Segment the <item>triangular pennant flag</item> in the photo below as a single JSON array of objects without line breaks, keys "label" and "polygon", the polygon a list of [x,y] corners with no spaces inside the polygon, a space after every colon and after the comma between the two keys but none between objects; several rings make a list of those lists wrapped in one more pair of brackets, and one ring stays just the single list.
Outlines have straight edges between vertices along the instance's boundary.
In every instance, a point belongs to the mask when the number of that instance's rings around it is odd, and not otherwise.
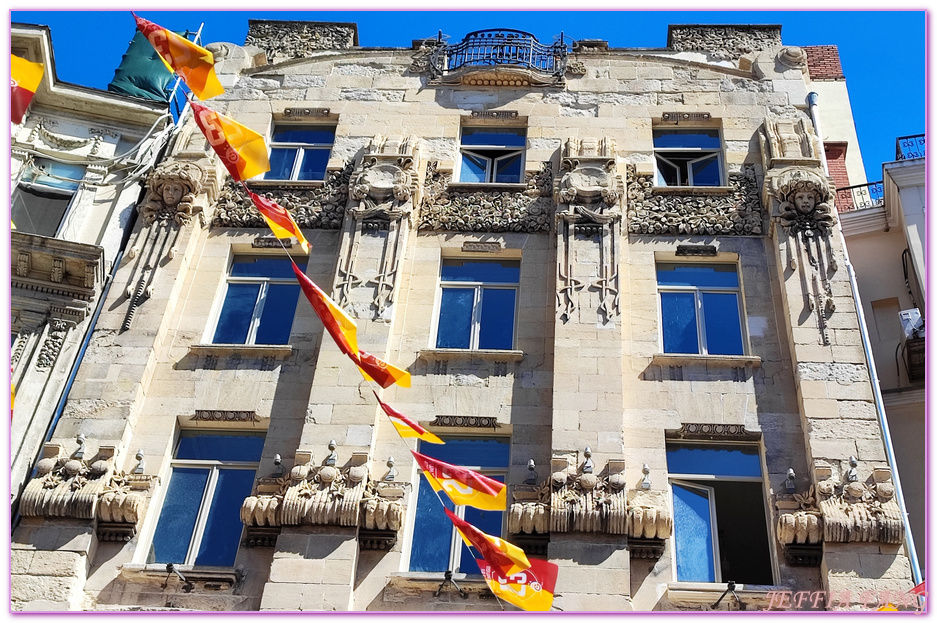
[{"label": "triangular pennant flag", "polygon": [[385,362],[373,355],[364,351],[359,351],[356,363],[366,380],[375,380],[382,388],[386,388],[396,383],[403,387],[411,387],[411,376],[409,372]]},{"label": "triangular pennant flag", "polygon": [[279,239],[287,239],[296,237],[304,252],[309,253],[309,245],[298,226],[288,211],[273,201],[247,190],[249,197],[274,234]]},{"label": "triangular pennant flag", "polygon": [[417,423],[395,409],[381,401],[376,392],[373,392],[378,403],[390,419],[398,433],[403,438],[417,438],[429,443],[438,444],[444,444],[444,442],[435,435],[425,429]]},{"label": "triangular pennant flag", "polygon": [[207,139],[212,148],[219,156],[224,166],[236,181],[243,181],[270,169],[266,145],[261,135],[224,115],[220,114],[197,102],[190,102],[196,123]]},{"label": "triangular pennant flag", "polygon": [[31,101],[38,89],[44,73],[44,65],[26,60],[11,54],[11,122],[15,124],[21,124]]},{"label": "triangular pennant flag", "polygon": [[192,92],[201,100],[206,100],[223,93],[224,90],[218,79],[214,69],[214,58],[210,51],[169,30],[157,25],[134,14],[137,28],[147,39],[157,52],[169,71],[177,73],[181,77]]},{"label": "triangular pennant flag", "polygon": [[502,539],[487,534],[452,513],[448,508],[444,508],[445,513],[456,527],[466,544],[474,548],[492,568],[492,573],[498,577],[506,577],[529,568],[530,563],[522,549]]},{"label": "triangular pennant flag", "polygon": [[526,611],[546,611],[550,610],[553,600],[558,571],[558,565],[541,559],[529,558],[530,568],[505,577],[498,576],[487,562],[481,558],[476,561],[487,584],[493,593],[500,598]]},{"label": "triangular pennant flag", "polygon": [[469,506],[485,510],[506,510],[506,488],[504,484],[467,468],[453,465],[424,455],[418,452],[411,451],[420,467],[434,491],[444,490],[455,504]]},{"label": "triangular pennant flag", "polygon": [[294,273],[299,281],[302,290],[326,329],[340,350],[357,362],[357,351],[356,323],[293,263],[292,264]]},{"label": "triangular pennant flag", "polygon": [[925,582],[922,582],[910,590],[909,593],[916,595],[923,596],[926,594],[925,589]]}]

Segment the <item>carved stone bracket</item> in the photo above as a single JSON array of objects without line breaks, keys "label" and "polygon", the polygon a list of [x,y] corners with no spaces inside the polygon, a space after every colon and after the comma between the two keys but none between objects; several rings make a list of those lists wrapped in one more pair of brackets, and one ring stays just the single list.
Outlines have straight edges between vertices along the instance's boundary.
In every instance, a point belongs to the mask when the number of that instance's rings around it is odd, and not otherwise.
[{"label": "carved stone bracket", "polygon": [[727,26],[719,25],[693,25],[691,26],[671,26],[668,35],[668,47],[676,51],[699,51],[707,53],[713,60],[735,60],[755,50],[767,50],[782,47],[780,26],[750,25],[746,26],[736,25]]},{"label": "carved stone bracket", "polygon": [[[324,184],[312,187],[285,182],[272,185],[265,183],[262,188],[256,185],[254,191],[271,199],[290,212],[294,220],[300,228],[321,229],[340,229],[348,199],[349,181],[355,164],[350,160],[341,171],[328,171]],[[240,185],[229,179],[219,196],[211,223],[212,227],[267,228],[266,223]]]},{"label": "carved stone bracket", "polygon": [[52,319],[49,323],[46,335],[38,354],[36,358],[36,368],[40,370],[46,370],[53,367],[64,344],[69,331],[75,324],[71,322],[59,319]]},{"label": "carved stone bracket", "polygon": [[673,518],[670,511],[670,507],[667,492],[659,490],[632,489],[627,492],[628,511],[627,520],[627,532],[629,539],[653,539],[662,540],[670,537],[673,530]]},{"label": "carved stone bracket", "polygon": [[627,534],[627,503],[623,461],[610,461],[605,478],[593,473],[580,473],[566,456],[555,456],[551,463],[551,511],[550,522],[551,532],[603,532],[609,534]]},{"label": "carved stone bracket", "polygon": [[762,233],[762,212],[754,166],[743,166],[739,173],[729,173],[728,180],[731,191],[725,195],[704,194],[692,188],[678,191],[661,191],[654,188],[652,177],[648,175],[637,175],[633,165],[628,165],[626,171],[628,203],[628,233],[660,235],[757,235]]},{"label": "carved stone bracket", "polygon": [[143,517],[146,503],[146,492],[157,479],[156,476],[137,474],[127,474],[120,472],[112,475],[110,481],[101,494],[97,511],[97,536],[102,541],[129,541],[136,534],[139,523]]},{"label": "carved stone bracket", "polygon": [[245,45],[254,45],[264,50],[269,64],[292,59],[309,57],[314,51],[349,49],[357,45],[357,30],[355,24],[347,23],[310,22],[249,20],[248,33],[245,40]]},{"label": "carved stone bracket", "polygon": [[[616,170],[615,144],[611,138],[570,139],[566,141],[561,167],[563,174],[554,187],[554,199],[557,205],[557,311],[561,319],[569,320],[579,306],[579,291],[585,288],[599,292],[599,302],[597,310],[606,322],[620,314],[620,295],[618,271],[622,184]],[[598,235],[600,255],[596,273],[585,282],[575,276],[577,238],[575,234]]]},{"label": "carved stone bracket", "polygon": [[451,173],[438,171],[436,162],[430,162],[427,167],[419,218],[419,230],[475,232],[519,232],[532,233],[550,230],[553,177],[549,162],[543,164],[539,172],[527,172],[525,179],[527,186],[526,190],[480,190],[472,192],[450,191]]},{"label": "carved stone bracket", "polygon": [[815,488],[812,484],[806,493],[798,494],[779,494],[776,498],[775,504],[779,514],[777,524],[776,532],[779,543],[786,547],[790,545],[817,545],[823,540],[823,518],[816,502]]},{"label": "carved stone bracket", "polygon": [[147,193],[138,209],[144,223],[148,225],[158,220],[162,222],[171,220],[180,225],[187,225],[194,214],[202,212],[195,202],[195,198],[201,191],[206,172],[203,167],[193,162],[179,161],[171,161],[158,165],[147,177]]},{"label": "carved stone bracket", "polygon": [[762,130],[758,134],[762,155],[763,162],[766,171],[775,167],[792,166],[803,166],[818,169],[821,165],[821,151],[822,147],[819,140],[813,131],[809,121],[803,118],[793,119],[774,117],[770,117],[765,120]]},{"label": "carved stone bracket", "polygon": [[885,467],[881,476],[875,469],[875,477],[870,477],[867,482],[854,481],[843,484],[835,482],[829,472],[821,469],[815,470],[818,479],[816,489],[819,510],[823,518],[823,539],[827,542],[874,542],[897,544],[904,542],[904,525],[899,507],[895,498],[896,490]]}]

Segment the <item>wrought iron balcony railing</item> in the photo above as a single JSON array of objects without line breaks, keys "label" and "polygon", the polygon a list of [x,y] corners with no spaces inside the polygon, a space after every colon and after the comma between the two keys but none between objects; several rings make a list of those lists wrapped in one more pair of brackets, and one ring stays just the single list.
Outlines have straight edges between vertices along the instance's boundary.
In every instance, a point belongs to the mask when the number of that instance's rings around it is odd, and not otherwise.
[{"label": "wrought iron balcony railing", "polygon": [[919,134],[917,135],[908,136],[896,138],[896,160],[905,160],[925,158],[926,153],[925,134]]},{"label": "wrought iron balcony railing", "polygon": [[562,33],[559,40],[551,45],[543,45],[530,33],[510,29],[479,30],[469,33],[459,44],[439,46],[430,59],[433,72],[437,75],[446,75],[466,68],[504,66],[520,68],[552,76],[557,79],[562,78],[565,72],[568,53],[568,48]]},{"label": "wrought iron balcony railing", "polygon": [[869,183],[836,189],[836,204],[838,212],[848,212],[883,206],[884,200],[883,181]]}]

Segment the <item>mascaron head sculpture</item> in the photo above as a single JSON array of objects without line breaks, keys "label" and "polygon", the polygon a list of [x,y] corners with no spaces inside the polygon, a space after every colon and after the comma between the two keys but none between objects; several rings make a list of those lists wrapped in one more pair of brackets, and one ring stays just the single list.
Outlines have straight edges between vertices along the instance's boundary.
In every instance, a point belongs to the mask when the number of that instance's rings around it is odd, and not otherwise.
[{"label": "mascaron head sculpture", "polygon": [[827,180],[813,171],[797,169],[783,173],[776,186],[776,196],[780,203],[779,223],[792,234],[802,232],[805,236],[824,235],[830,231],[835,220],[831,207],[832,195]]},{"label": "mascaron head sculpture", "polygon": [[193,163],[172,162],[158,167],[151,173],[147,181],[148,193],[139,210],[146,225],[156,220],[165,220],[172,218],[176,223],[186,224],[193,213],[193,201],[201,188],[203,172],[199,166]]}]

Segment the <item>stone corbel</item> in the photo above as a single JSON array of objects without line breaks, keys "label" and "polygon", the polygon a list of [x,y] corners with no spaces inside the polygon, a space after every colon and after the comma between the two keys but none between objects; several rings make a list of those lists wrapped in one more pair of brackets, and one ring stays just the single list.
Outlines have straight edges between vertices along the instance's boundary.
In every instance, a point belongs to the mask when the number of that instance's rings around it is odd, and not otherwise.
[{"label": "stone corbel", "polygon": [[658,558],[663,554],[665,540],[671,537],[673,529],[673,522],[667,492],[659,490],[634,489],[627,491],[627,531],[631,556],[635,558]]},{"label": "stone corbel", "polygon": [[396,544],[398,530],[403,526],[406,507],[406,495],[411,483],[402,483],[371,480],[368,484],[361,503],[362,509],[359,526],[358,542],[360,549],[388,551]]},{"label": "stone corbel", "polygon": [[27,484],[21,497],[20,512],[23,516],[54,518],[93,519],[97,516],[98,502],[111,480],[114,470],[114,461],[116,450],[113,446],[101,446],[95,456],[85,459],[80,449],[70,455],[66,454],[64,446],[57,443],[47,443],[43,448],[42,457],[36,464],[36,475]]},{"label": "stone corbel", "polygon": [[778,512],[778,518],[776,526],[776,535],[779,543],[782,547],[788,564],[794,566],[818,566],[822,560],[823,517],[816,501],[816,487],[812,484],[805,493],[781,493],[776,496],[775,505]]},{"label": "stone corbel", "polygon": [[790,166],[799,166],[813,168],[821,168],[821,145],[810,124],[806,118],[792,119],[777,117],[767,117],[758,135],[761,148],[763,165],[765,170]]},{"label": "stone corbel", "polygon": [[876,542],[890,544],[901,544],[904,539],[904,527],[900,509],[895,498],[896,491],[888,467],[876,467],[865,481],[856,480],[843,483],[833,479],[831,467],[817,465],[815,469],[816,489],[819,510],[823,519],[823,539],[827,542]]},{"label": "stone corbel", "polygon": [[158,481],[158,476],[120,472],[112,474],[110,481],[105,487],[100,497],[96,515],[98,520],[96,534],[101,541],[129,541],[136,534],[138,526],[144,515],[148,491],[154,483]]},{"label": "stone corbel", "polygon": [[551,532],[600,532],[623,535],[627,533],[627,504],[624,473],[617,468],[623,468],[623,461],[610,461],[604,477],[590,472],[582,473],[576,467],[578,452],[564,455],[555,455],[551,462]]}]

